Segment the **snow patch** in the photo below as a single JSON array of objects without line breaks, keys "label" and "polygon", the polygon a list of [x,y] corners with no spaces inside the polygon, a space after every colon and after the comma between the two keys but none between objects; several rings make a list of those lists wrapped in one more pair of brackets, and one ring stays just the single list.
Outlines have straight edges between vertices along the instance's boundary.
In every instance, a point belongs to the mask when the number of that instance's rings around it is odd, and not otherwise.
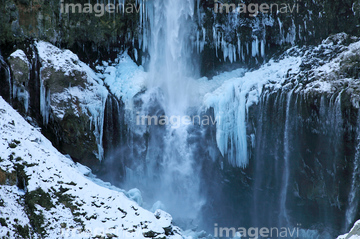
[{"label": "snow patch", "polygon": [[142,66],[138,66],[130,57],[127,53],[119,56],[117,64],[104,67],[102,77],[105,77],[104,82],[109,88],[110,92],[120,99],[124,102],[126,106],[131,106],[132,99],[134,96],[145,88],[145,86],[147,75]]}]

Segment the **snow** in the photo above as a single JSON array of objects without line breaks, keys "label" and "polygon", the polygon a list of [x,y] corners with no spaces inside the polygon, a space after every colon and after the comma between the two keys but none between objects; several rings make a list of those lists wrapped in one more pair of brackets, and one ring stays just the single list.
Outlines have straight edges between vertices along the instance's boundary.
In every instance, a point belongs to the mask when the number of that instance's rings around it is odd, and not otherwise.
[{"label": "snow", "polygon": [[311,83],[307,84],[306,89],[303,91],[306,92],[306,93],[311,91],[326,92],[331,92],[332,86],[330,82],[320,81],[315,81],[313,82],[309,82]]},{"label": "snow", "polygon": [[142,66],[138,66],[130,57],[126,52],[118,57],[118,63],[114,65],[106,66],[103,71],[104,71],[102,77],[105,77],[104,82],[108,86],[111,93],[115,95],[118,99],[122,99],[125,105],[131,105],[132,99],[135,95],[145,88],[145,84],[147,75]]},{"label": "snow", "polygon": [[17,58],[19,58],[23,61],[28,63],[28,59],[26,55],[22,50],[18,49],[10,55],[10,57]]},{"label": "snow", "polygon": [[246,73],[242,76],[233,75],[225,73],[228,79],[217,89],[205,95],[203,103],[206,108],[214,108],[215,118],[220,117],[220,122],[216,127],[216,139],[218,147],[223,156],[227,154],[229,162],[234,166],[245,167],[248,163],[246,124],[246,116],[250,106],[258,103],[262,90],[263,85],[271,81],[279,85],[284,82],[288,73],[294,73],[298,71],[301,61],[301,57],[288,57],[278,62],[272,60],[267,64],[262,66],[260,69]]},{"label": "snow", "polygon": [[[134,96],[140,92],[147,89],[149,80],[149,73],[144,71],[143,66],[137,66],[135,62],[129,57],[126,52],[118,57],[115,63],[111,64],[105,63],[103,67],[98,66],[97,69],[102,72],[98,74],[99,77],[103,77],[105,83],[109,88],[110,92],[123,101],[125,104],[126,109],[132,109],[132,101]],[[241,68],[228,72],[224,72],[211,78],[204,77],[197,79],[187,79],[187,93],[191,102],[188,103],[192,106],[201,104],[198,99],[202,99],[205,94],[212,91],[221,85],[224,81],[233,76],[242,76],[247,69]]]},{"label": "snow", "polygon": [[70,76],[74,76],[73,71],[74,69],[82,71],[82,65],[77,55],[73,53],[69,50],[64,50],[57,47],[47,42],[41,41],[37,41],[36,45],[41,61],[43,67],[53,67],[56,71],[60,71],[65,73],[65,75]]},{"label": "snow", "polygon": [[360,239],[360,220],[359,220],[355,222],[353,227],[351,228],[350,232],[343,235],[337,237],[337,239]]},{"label": "snow", "polygon": [[[318,68],[316,72],[317,73],[321,75],[326,74],[328,74],[337,70],[340,69],[342,60],[347,59],[352,57],[357,56],[360,49],[360,41],[358,41],[356,42],[351,44],[341,53],[335,58],[334,59]],[[326,41],[325,40],[323,44],[325,44]]]},{"label": "snow", "polygon": [[[105,236],[106,232],[115,234],[121,238],[129,237],[134,238],[145,238],[143,233],[154,232],[165,237],[165,227],[171,227],[171,216],[165,212],[158,211],[154,214],[142,208],[135,202],[127,197],[124,193],[103,187],[83,175],[90,173],[88,168],[73,162],[67,157],[59,153],[39,131],[31,126],[13,109],[0,97],[0,166],[1,170],[9,173],[13,172],[16,164],[25,165],[24,171],[29,177],[28,185],[24,192],[16,186],[6,185],[0,185],[0,198],[5,202],[4,206],[0,206],[0,218],[4,218],[9,226],[5,227],[0,226],[0,236],[5,236],[8,232],[11,238],[17,237],[15,233],[14,220],[20,225],[29,225],[29,220],[24,210],[22,195],[26,192],[31,192],[39,187],[49,194],[54,207],[48,210],[36,204],[36,213],[43,213],[45,221],[44,226],[48,238],[58,238],[62,235],[66,238],[87,238],[98,235]],[[77,216],[72,215],[70,209],[60,202],[54,194],[62,189],[67,189],[66,193],[74,197],[72,204],[78,205]],[[78,232],[69,228],[81,229],[81,225],[74,221],[75,217],[83,221],[84,231]],[[165,238],[182,238],[179,233]],[[15,147],[9,147],[10,142],[17,142]],[[67,228],[62,228],[64,222]]]},{"label": "snow", "polygon": [[[351,78],[345,78],[343,75],[343,71],[342,67],[346,67],[347,64],[352,64],[347,62],[359,58],[358,53],[360,49],[360,41],[357,41],[344,48],[340,48],[341,52],[332,59],[325,62],[321,65],[312,69],[309,80],[311,82],[306,84],[304,91],[306,93],[312,91],[316,91],[322,93],[328,92],[329,93],[333,92],[337,87],[338,84],[347,84],[351,87],[357,87],[356,84],[358,83]],[[323,43],[315,48],[314,51],[319,51],[321,48],[330,47],[334,44],[328,39],[323,41]],[[325,49],[325,54],[330,53],[331,49]],[[340,37],[344,34],[338,34]],[[358,103],[354,101],[355,106]]]}]

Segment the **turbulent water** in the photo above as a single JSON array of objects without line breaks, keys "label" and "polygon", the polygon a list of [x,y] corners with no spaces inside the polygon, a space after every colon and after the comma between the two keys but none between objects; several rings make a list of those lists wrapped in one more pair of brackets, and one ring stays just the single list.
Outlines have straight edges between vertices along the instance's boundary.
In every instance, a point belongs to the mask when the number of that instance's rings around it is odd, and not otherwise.
[{"label": "turbulent water", "polygon": [[[146,63],[147,67],[146,91],[136,96],[134,111],[129,120],[133,122],[133,129],[141,138],[147,129],[150,133],[144,144],[137,142],[133,143],[140,146],[136,150],[143,151],[144,162],[140,162],[132,168],[127,167],[124,187],[139,187],[148,203],[155,203],[152,209],[161,208],[168,210],[175,218],[186,223],[196,219],[203,202],[199,192],[200,183],[199,178],[199,166],[195,165],[192,147],[188,144],[189,132],[189,125],[179,121],[180,117],[189,116],[195,113],[191,110],[194,105],[199,104],[198,99],[191,98],[192,85],[198,74],[198,67],[192,57],[191,36],[193,32],[194,0],[171,0],[167,1],[146,1],[146,21],[144,34],[150,34],[146,37],[148,40],[147,45],[150,57],[149,61]],[[169,119],[168,124],[163,125],[153,122],[142,125],[141,116],[154,116],[159,117],[163,115]],[[141,144],[147,149],[141,149]]]}]

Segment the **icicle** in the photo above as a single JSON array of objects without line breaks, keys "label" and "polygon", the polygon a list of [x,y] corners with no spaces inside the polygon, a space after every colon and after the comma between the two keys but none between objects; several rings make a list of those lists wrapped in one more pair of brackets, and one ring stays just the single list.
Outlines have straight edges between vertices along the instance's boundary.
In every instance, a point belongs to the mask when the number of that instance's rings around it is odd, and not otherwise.
[{"label": "icicle", "polygon": [[134,48],[134,54],[135,60],[137,63],[138,59],[138,52],[136,48]]},{"label": "icicle", "polygon": [[49,88],[48,91],[44,85],[44,83],[40,75],[40,112],[43,118],[43,124],[46,125],[47,125],[49,121],[50,109],[50,92]]},{"label": "icicle", "polygon": [[233,45],[232,44],[232,49],[233,61],[236,62],[237,58],[236,51],[236,47]]},{"label": "icicle", "polygon": [[280,18],[276,18],[278,19],[279,27],[279,37],[280,35],[279,43],[282,44],[284,40],[284,35],[282,26],[282,22],[281,22]]},{"label": "icicle", "polygon": [[296,36],[296,27],[293,19],[292,21],[292,26],[290,28],[288,33],[287,34],[286,38],[286,42],[291,44],[293,45],[295,44]]},{"label": "icicle", "polygon": [[261,40],[261,57],[263,57],[264,59],[265,55],[265,40]]},{"label": "icicle", "polygon": [[216,55],[217,58],[218,56],[218,46],[217,42],[218,44],[217,37],[217,32],[215,26],[213,26],[213,39],[215,47]]},{"label": "icicle", "polygon": [[199,39],[200,35],[199,37],[199,31],[197,31],[196,34],[196,47],[197,53],[200,53],[200,44]]},{"label": "icicle", "polygon": [[94,123],[95,127],[95,132],[96,140],[98,148],[98,157],[100,161],[102,161],[104,156],[103,141],[103,136],[104,122],[104,118],[106,98],[103,98],[102,101],[102,110],[99,114],[95,116],[96,118]]},{"label": "icicle", "polygon": [[237,44],[238,50],[239,58],[240,60],[242,56],[241,45],[241,41],[239,35],[238,38]]},{"label": "icicle", "polygon": [[241,87],[234,82],[222,85],[221,94],[215,98],[208,98],[209,102],[207,102],[208,105],[214,108],[215,117],[220,117],[220,122],[217,126],[216,135],[216,139],[218,147],[222,155],[227,155],[230,164],[239,167],[245,167],[248,163],[246,131],[246,106],[246,97],[247,91],[241,89]]},{"label": "icicle", "polygon": [[203,27],[202,29],[203,37],[200,49],[200,53],[201,52],[205,49],[204,48],[206,41],[206,29]]},{"label": "icicle", "polygon": [[257,37],[254,38],[256,39],[252,41],[252,57],[253,57],[257,56],[259,51],[258,48],[258,41]]},{"label": "icicle", "polygon": [[223,59],[225,63],[227,56],[228,58],[228,50],[227,52],[228,48],[226,47],[226,43],[224,39],[224,33],[222,33],[221,42],[221,49],[223,52]]}]

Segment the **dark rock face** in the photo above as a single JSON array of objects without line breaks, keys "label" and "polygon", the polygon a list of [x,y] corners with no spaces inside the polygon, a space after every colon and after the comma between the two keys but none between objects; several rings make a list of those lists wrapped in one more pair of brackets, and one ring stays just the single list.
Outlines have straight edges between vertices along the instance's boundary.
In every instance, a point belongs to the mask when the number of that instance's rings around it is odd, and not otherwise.
[{"label": "dark rock face", "polygon": [[98,146],[96,142],[96,139],[93,133],[94,129],[92,125],[91,121],[87,115],[83,115],[77,116],[70,112],[66,114],[62,120],[58,120],[54,119],[52,123],[48,126],[47,130],[50,133],[44,135],[52,139],[52,142],[58,142],[57,146],[60,151],[64,153],[69,154],[74,160],[86,165],[91,166],[98,165],[99,161],[97,154]]},{"label": "dark rock face", "polygon": [[104,131],[103,135],[104,155],[104,161],[102,161],[100,166],[98,169],[97,174],[101,176],[105,180],[111,182],[123,182],[125,175],[125,169],[127,162],[131,160],[131,149],[128,143],[130,139],[129,135],[130,133],[128,129],[125,121],[124,108],[124,104],[120,101],[113,95],[109,94],[107,98],[105,107],[104,116]]},{"label": "dark rock face", "polygon": [[[357,109],[349,108],[342,110],[344,106],[349,103],[347,94],[336,93],[329,95],[320,94],[316,95],[286,92],[279,92],[273,93],[265,93],[261,103],[261,114],[256,135],[256,143],[254,163],[254,192],[254,209],[255,221],[267,225],[272,225],[275,217],[280,219],[277,223],[290,223],[294,225],[300,222],[306,229],[320,222],[324,228],[330,225],[333,230],[343,230],[351,184],[351,177],[345,175],[352,175],[355,153],[358,142],[355,137],[357,125]],[[282,206],[287,211],[287,215],[283,215]],[[286,200],[282,201],[285,193]]]},{"label": "dark rock face", "polygon": [[[213,74],[225,67],[224,62],[230,62],[229,54],[235,53],[236,57],[232,61],[242,64],[253,66],[259,65],[274,54],[280,54],[291,45],[317,44],[330,35],[339,32],[345,32],[352,35],[359,35],[359,20],[360,4],[357,0],[341,1],[318,1],[306,0],[289,3],[281,1],[274,1],[270,2],[263,0],[258,1],[248,0],[244,2],[247,6],[252,3],[260,5],[264,3],[273,4],[274,10],[267,14],[259,13],[255,18],[248,13],[215,13],[215,1],[199,0],[195,5],[194,44],[203,43],[203,50],[196,55],[202,60],[201,69],[201,75]],[[6,0],[0,7],[0,46],[5,52],[9,45],[17,44],[27,39],[37,38],[71,50],[78,54],[81,60],[92,64],[99,60],[106,58],[114,58],[120,50],[129,48],[129,54],[135,60],[134,48],[143,56],[148,56],[148,52],[142,52],[138,41],[144,33],[140,21],[140,13],[135,11],[123,14],[122,12],[112,13],[107,13],[100,17],[93,13],[79,13],[78,9],[73,13],[65,13],[65,6],[68,2],[38,0],[34,1],[26,0]],[[125,4],[131,4],[143,11],[144,6],[137,4],[135,0],[127,0]],[[227,0],[221,2],[225,4],[237,4],[241,1]],[[108,1],[90,1],[93,5],[98,3],[107,5]],[[259,51],[254,53],[254,49],[264,47],[264,55]],[[83,5],[89,1],[82,0],[75,3]],[[142,64],[141,56],[136,62]],[[145,0],[140,4],[146,4]]]},{"label": "dark rock face", "polygon": [[[126,47],[133,46],[133,38],[136,38],[139,15],[137,12],[125,14],[121,12],[110,14],[106,12],[103,16],[97,17],[94,13],[79,13],[77,8],[75,13],[71,13],[72,8],[69,9],[70,13],[66,13],[66,4],[72,1],[64,1],[61,6],[61,1],[33,0],[6,0],[0,7],[1,16],[0,17],[0,46],[5,51],[10,45],[25,41],[27,39],[41,39],[52,43],[75,51],[84,62],[94,62],[100,58],[109,57],[114,57],[114,52],[118,52]],[[108,1],[91,1],[94,6],[97,3],[107,5]],[[76,4],[84,4],[90,1],[76,1]],[[136,1],[130,0],[129,3],[136,6]],[[63,13],[60,12],[63,7]]]},{"label": "dark rock face", "polygon": [[2,86],[0,90],[0,94],[6,101],[10,102],[11,96],[12,95],[11,90],[11,76],[10,69],[8,65],[5,61],[1,55],[0,56],[0,83]]},{"label": "dark rock face", "polygon": [[[242,1],[247,7],[250,4],[256,4],[259,6],[264,3],[273,6],[274,11],[264,14],[260,13],[255,17],[250,16],[249,11],[245,13],[225,13],[226,6],[223,6],[223,13],[215,13],[216,4],[220,2],[201,0],[199,4],[201,14],[198,21],[198,28],[204,31],[199,30],[200,39],[205,36],[205,49],[201,55],[202,59],[202,74],[205,75],[212,71],[218,71],[227,65],[223,63],[232,61],[226,56],[233,50],[236,54],[236,62],[247,65],[256,66],[262,63],[274,55],[280,54],[292,45],[313,45],[318,44],[329,35],[342,32],[357,36],[359,35],[359,3],[357,0],[337,2],[338,1],[309,1],[307,0],[290,2],[276,1],[267,1],[263,0],[257,1],[250,0]],[[254,54],[253,50],[256,48],[261,48],[262,40],[264,44],[265,57],[259,52]],[[230,0],[225,0],[220,3],[238,5],[240,1]],[[217,5],[220,10],[221,5]]]},{"label": "dark rock face", "polygon": [[[134,98],[134,110],[131,112],[125,110],[124,104],[113,96],[109,95],[107,101],[105,111],[104,137],[105,159],[101,164],[102,168],[99,174],[102,178],[111,182],[119,186],[123,186],[124,180],[126,176],[126,169],[140,175],[148,174],[155,171],[154,180],[159,180],[156,174],[161,168],[159,165],[161,161],[163,149],[163,142],[158,141],[165,133],[165,126],[152,124],[147,125],[147,120],[145,124],[138,125],[136,124],[142,122],[141,116],[154,115],[159,117],[165,113],[155,93],[139,92]],[[148,191],[149,184],[145,177],[136,179],[137,187]],[[144,97],[146,100],[148,96],[150,98],[149,102],[145,102]],[[147,155],[151,155],[150,159]],[[145,108],[147,110],[141,111]]]}]

